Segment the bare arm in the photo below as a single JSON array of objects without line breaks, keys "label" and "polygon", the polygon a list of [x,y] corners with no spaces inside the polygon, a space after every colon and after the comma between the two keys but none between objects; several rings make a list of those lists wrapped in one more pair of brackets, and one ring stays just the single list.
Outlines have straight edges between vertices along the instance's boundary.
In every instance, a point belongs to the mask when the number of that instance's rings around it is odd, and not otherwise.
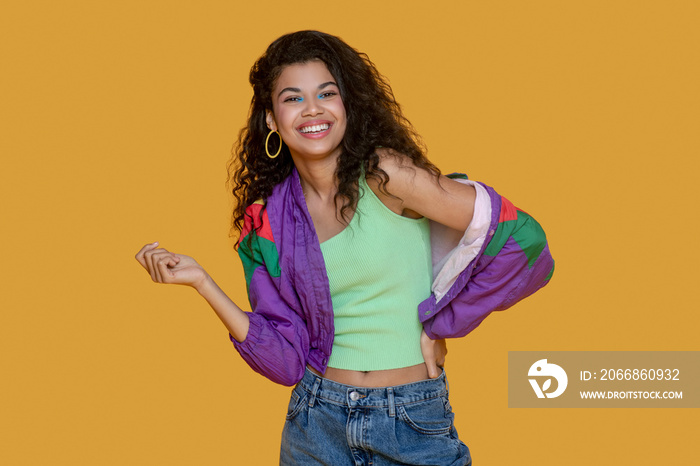
[{"label": "bare arm", "polygon": [[148,272],[154,282],[168,284],[180,284],[193,287],[207,301],[234,338],[240,342],[244,341],[248,333],[249,323],[248,315],[237,306],[219,287],[203,268],[192,257],[172,253],[162,248],[158,248],[158,243],[156,242],[144,246],[136,255],[136,259]]},{"label": "bare arm", "polygon": [[476,193],[473,186],[455,181],[445,176],[436,177],[426,170],[415,166],[410,159],[387,150],[383,150],[380,154],[380,166],[389,176],[389,181],[386,186],[389,195],[380,191],[376,180],[367,180],[370,186],[387,207],[400,215],[417,217],[423,216],[451,228],[464,232],[472,221]]}]

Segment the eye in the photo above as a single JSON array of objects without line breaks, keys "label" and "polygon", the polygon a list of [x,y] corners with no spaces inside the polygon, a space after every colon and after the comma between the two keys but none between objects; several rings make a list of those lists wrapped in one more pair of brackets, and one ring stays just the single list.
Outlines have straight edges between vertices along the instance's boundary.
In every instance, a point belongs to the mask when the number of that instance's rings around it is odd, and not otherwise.
[{"label": "eye", "polygon": [[285,99],[284,102],[301,102],[303,101],[303,97],[296,96],[292,96]]},{"label": "eye", "polygon": [[329,91],[323,93],[318,96],[319,99],[322,99],[337,95],[337,93],[333,91]]}]

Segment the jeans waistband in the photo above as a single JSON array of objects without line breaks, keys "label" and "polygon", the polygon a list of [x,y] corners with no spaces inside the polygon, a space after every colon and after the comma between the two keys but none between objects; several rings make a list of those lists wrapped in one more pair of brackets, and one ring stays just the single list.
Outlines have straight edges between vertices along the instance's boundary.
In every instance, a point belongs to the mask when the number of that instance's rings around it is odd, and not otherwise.
[{"label": "jeans waistband", "polygon": [[448,392],[448,386],[444,370],[436,379],[428,379],[401,385],[386,387],[357,387],[336,382],[316,375],[307,368],[302,380],[298,383],[297,387],[302,389],[308,393],[309,405],[313,406],[316,399],[321,399],[334,404],[350,407],[384,408],[389,407],[391,412],[396,405],[405,405],[435,398],[447,396]]}]

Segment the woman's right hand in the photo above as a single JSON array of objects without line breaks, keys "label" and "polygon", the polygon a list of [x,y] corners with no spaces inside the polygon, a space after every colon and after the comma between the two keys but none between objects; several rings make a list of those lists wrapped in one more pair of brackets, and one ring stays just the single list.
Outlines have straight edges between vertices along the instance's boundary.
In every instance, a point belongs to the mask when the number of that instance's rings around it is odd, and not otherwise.
[{"label": "woman's right hand", "polygon": [[158,248],[159,243],[155,242],[146,245],[136,254],[135,258],[147,271],[150,275],[153,281],[157,283],[178,284],[191,286],[197,289],[206,281],[208,275],[204,269],[191,257],[170,252],[162,248]]}]

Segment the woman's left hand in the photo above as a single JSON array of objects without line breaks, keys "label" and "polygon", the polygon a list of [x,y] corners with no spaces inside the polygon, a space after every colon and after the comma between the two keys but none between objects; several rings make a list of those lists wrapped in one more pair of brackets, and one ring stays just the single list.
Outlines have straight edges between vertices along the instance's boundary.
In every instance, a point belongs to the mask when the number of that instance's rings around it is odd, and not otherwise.
[{"label": "woman's left hand", "polygon": [[431,340],[423,329],[421,335],[420,344],[423,357],[428,370],[428,376],[431,378],[437,378],[441,373],[444,365],[447,352],[446,342],[444,339],[436,340]]}]

